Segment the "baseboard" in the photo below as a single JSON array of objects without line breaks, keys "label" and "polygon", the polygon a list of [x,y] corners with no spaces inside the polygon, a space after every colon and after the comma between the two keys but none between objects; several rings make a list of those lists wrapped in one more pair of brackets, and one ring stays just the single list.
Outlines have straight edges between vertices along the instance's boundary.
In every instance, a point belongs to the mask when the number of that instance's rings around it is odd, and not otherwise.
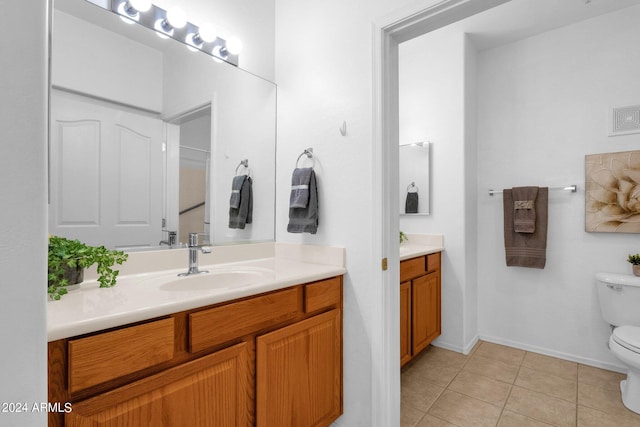
[{"label": "baseboard", "polygon": [[613,363],[587,358],[582,357],[575,355],[556,351],[541,347],[529,345],[519,342],[491,336],[480,334],[479,338],[480,340],[533,352],[574,362],[594,367],[622,373],[627,373],[627,367]]},{"label": "baseboard", "polygon": [[463,354],[465,355],[469,355],[480,339],[478,335],[475,335],[471,341],[464,347]]},{"label": "baseboard", "polygon": [[471,351],[480,339],[477,334],[469,343],[463,346],[451,343],[446,341],[441,338],[435,340],[430,344],[434,346],[466,355],[470,354]]}]

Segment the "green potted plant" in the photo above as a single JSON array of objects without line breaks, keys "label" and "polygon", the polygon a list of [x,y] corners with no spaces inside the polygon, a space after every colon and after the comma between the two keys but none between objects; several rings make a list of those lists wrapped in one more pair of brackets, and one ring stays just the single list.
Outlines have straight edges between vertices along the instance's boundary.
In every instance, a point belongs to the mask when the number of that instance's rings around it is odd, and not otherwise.
[{"label": "green potted plant", "polygon": [[634,254],[636,255],[629,254],[628,257],[627,261],[632,264],[633,274],[636,276],[640,276],[640,254]]},{"label": "green potted plant", "polygon": [[404,241],[408,241],[408,237],[407,236],[404,232],[400,231],[399,234],[399,241],[401,245]]},{"label": "green potted plant", "polygon": [[83,270],[95,264],[97,265],[98,281],[101,287],[111,287],[115,285],[119,271],[112,268],[115,264],[122,265],[129,256],[121,251],[107,249],[103,246],[95,247],[86,245],[78,240],[73,240],[62,237],[50,235],[48,250],[48,295],[53,300],[59,300],[67,291],[66,286],[83,282]]}]

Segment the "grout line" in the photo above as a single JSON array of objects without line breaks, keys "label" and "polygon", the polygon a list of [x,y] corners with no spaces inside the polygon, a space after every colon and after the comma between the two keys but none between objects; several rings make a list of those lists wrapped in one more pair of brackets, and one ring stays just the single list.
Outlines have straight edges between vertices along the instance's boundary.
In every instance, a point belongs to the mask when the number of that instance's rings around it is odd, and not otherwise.
[{"label": "grout line", "polygon": [[497,426],[502,418],[503,415],[506,408],[507,403],[511,395],[513,389],[513,385],[511,384],[510,384],[509,389],[509,391],[505,400],[504,404],[501,409],[500,413],[496,422],[496,426]]},{"label": "grout line", "polygon": [[579,392],[579,365],[577,365],[576,370],[576,394],[575,419],[575,423],[576,427],[578,426],[578,412]]},{"label": "grout line", "polygon": [[520,369],[524,360],[526,356],[526,351],[525,353],[522,358],[522,359],[518,365],[518,368],[514,377],[513,381],[510,385],[509,392],[506,399],[499,416],[496,425],[499,423],[503,415],[506,408],[508,402],[511,396],[513,390],[515,386],[515,383],[517,379],[520,372]]}]

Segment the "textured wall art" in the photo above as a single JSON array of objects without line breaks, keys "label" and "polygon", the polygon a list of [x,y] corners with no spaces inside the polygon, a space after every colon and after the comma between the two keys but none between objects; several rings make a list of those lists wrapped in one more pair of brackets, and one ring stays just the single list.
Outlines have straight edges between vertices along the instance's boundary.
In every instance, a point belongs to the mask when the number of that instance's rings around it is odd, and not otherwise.
[{"label": "textured wall art", "polygon": [[585,228],[587,232],[603,232],[640,233],[640,151],[628,151],[623,152],[585,155],[585,209],[586,215]]}]

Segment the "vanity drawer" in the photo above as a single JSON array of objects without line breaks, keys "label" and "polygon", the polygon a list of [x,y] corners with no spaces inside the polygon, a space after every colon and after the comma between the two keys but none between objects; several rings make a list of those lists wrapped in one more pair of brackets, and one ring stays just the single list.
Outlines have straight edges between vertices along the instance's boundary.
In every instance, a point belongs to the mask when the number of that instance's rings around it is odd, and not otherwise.
[{"label": "vanity drawer", "polygon": [[309,313],[320,309],[335,306],[339,306],[341,299],[341,294],[342,286],[340,277],[337,277],[305,285],[304,305],[305,313]]},{"label": "vanity drawer", "polygon": [[127,375],[172,359],[174,355],[174,318],[169,318],[129,327],[84,338],[68,341],[69,390],[73,393],[110,380]]},{"label": "vanity drawer", "polygon": [[424,255],[419,257],[407,260],[401,261],[400,266],[400,282],[404,282],[412,279],[426,273],[426,260]]},{"label": "vanity drawer", "polygon": [[441,254],[442,253],[438,252],[437,253],[429,254],[427,257],[427,271],[433,271],[437,269],[440,269],[441,265]]},{"label": "vanity drawer", "polygon": [[294,318],[298,315],[301,289],[298,287],[237,302],[210,309],[189,314],[190,334],[190,352],[196,352],[235,339],[262,329]]}]

